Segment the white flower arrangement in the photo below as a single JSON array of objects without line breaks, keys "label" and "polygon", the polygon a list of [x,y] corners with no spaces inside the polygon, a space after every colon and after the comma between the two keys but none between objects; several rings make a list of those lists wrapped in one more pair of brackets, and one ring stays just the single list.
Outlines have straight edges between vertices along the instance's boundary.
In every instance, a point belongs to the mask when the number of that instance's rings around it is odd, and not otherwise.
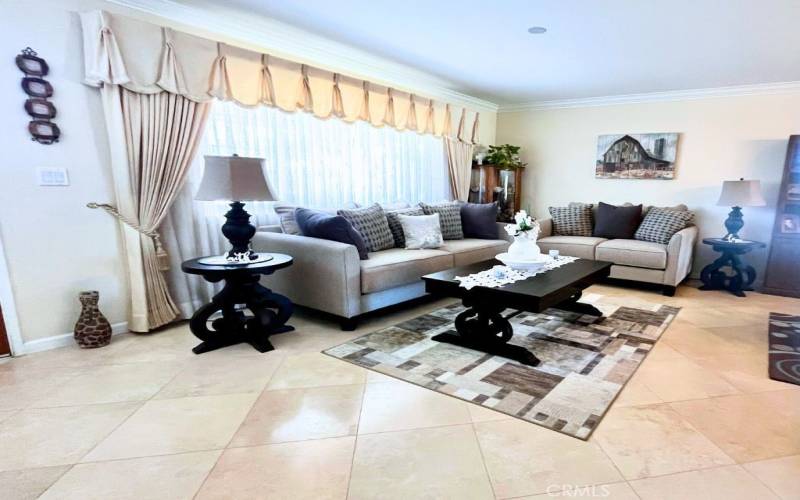
[{"label": "white flower arrangement", "polygon": [[504,229],[509,235],[514,237],[522,235],[529,237],[537,238],[540,231],[540,224],[523,209],[515,214],[514,218],[515,222],[505,225]]}]

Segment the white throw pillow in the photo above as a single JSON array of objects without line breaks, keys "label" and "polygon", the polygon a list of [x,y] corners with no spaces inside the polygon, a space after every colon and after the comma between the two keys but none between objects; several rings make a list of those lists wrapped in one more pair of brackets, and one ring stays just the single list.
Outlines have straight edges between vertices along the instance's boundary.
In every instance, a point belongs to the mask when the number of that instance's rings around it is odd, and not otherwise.
[{"label": "white throw pillow", "polygon": [[416,216],[397,214],[405,237],[406,249],[439,248],[443,243],[442,234],[439,219],[439,213],[429,215],[420,215]]}]

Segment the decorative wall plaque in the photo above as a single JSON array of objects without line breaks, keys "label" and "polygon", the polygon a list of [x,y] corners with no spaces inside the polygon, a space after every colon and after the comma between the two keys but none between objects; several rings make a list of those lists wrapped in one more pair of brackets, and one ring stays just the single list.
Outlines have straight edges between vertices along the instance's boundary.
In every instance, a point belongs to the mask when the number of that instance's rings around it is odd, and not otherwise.
[{"label": "decorative wall plaque", "polygon": [[40,58],[35,51],[27,46],[15,59],[17,67],[26,75],[21,82],[22,89],[30,97],[25,102],[24,107],[26,111],[33,119],[29,123],[28,128],[33,140],[43,144],[51,144],[58,141],[60,136],[60,130],[57,125],[49,121],[56,116],[56,107],[47,99],[53,96],[53,87],[48,81],[42,78],[49,73],[49,67],[44,59]]}]

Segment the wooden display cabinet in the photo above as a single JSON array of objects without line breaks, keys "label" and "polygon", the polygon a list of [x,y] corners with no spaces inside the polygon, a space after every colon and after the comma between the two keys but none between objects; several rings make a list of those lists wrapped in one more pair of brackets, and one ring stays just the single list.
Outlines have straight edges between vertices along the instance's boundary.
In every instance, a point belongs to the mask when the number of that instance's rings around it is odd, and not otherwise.
[{"label": "wooden display cabinet", "polygon": [[779,197],[768,260],[763,293],[794,297],[800,297],[800,135],[790,136]]},{"label": "wooden display cabinet", "polygon": [[501,169],[489,164],[479,165],[473,162],[469,197],[468,201],[472,203],[489,203],[497,201],[499,208],[497,221],[506,222],[513,221],[514,214],[521,209],[521,193],[523,168],[518,168],[513,170]]}]

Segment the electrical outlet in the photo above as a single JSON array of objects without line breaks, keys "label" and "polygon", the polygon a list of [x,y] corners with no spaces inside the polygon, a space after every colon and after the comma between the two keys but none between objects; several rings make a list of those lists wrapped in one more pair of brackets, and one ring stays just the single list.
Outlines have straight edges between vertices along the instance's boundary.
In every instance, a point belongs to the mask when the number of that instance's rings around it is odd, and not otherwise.
[{"label": "electrical outlet", "polygon": [[69,186],[69,180],[68,173],[66,168],[54,168],[49,167],[45,168],[37,168],[37,175],[39,186]]}]

